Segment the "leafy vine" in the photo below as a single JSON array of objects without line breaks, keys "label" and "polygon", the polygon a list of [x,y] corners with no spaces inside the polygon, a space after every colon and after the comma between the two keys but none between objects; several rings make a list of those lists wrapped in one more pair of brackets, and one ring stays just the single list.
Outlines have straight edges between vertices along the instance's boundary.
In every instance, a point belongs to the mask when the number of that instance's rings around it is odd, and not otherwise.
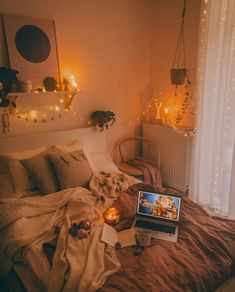
[{"label": "leafy vine", "polygon": [[[179,125],[182,120],[184,116],[184,115],[189,108],[191,104],[192,100],[192,94],[190,90],[191,85],[191,81],[189,79],[188,75],[186,75],[185,88],[185,97],[182,103],[182,105],[180,109],[176,111],[176,124]],[[175,96],[177,96],[177,93],[175,93]]]}]

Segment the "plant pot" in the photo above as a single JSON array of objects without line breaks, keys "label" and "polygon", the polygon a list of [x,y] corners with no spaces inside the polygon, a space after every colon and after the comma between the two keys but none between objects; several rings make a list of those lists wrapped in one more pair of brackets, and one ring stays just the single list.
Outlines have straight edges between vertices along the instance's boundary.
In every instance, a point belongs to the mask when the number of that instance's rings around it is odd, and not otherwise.
[{"label": "plant pot", "polygon": [[174,68],[170,70],[171,82],[171,83],[175,85],[179,85],[184,84],[186,76],[187,76],[187,69],[183,68],[179,69],[174,69]]}]

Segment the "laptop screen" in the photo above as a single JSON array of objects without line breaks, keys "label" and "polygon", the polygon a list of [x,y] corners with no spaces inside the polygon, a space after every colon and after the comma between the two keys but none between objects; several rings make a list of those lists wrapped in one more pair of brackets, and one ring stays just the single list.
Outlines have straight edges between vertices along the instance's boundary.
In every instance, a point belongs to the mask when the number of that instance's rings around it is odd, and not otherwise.
[{"label": "laptop screen", "polygon": [[140,215],[144,215],[153,218],[159,218],[171,221],[175,221],[178,222],[179,220],[179,214],[180,210],[181,198],[180,196],[176,195],[161,193],[155,193],[151,192],[139,191],[138,201],[137,206],[137,214]]}]

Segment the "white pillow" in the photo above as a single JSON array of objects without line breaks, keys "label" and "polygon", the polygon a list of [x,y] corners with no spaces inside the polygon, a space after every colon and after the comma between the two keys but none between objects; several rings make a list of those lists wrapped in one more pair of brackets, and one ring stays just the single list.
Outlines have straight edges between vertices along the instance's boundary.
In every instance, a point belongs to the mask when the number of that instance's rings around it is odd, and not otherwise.
[{"label": "white pillow", "polygon": [[111,157],[108,152],[104,151],[102,152],[89,152],[89,156],[97,171],[107,171],[120,172],[118,168]]},{"label": "white pillow", "polygon": [[57,152],[55,151],[70,152],[76,151],[82,149],[83,149],[83,144],[80,140],[76,140],[73,144],[69,145],[51,145],[48,150],[50,151],[48,152]]},{"label": "white pillow", "polygon": [[6,156],[13,159],[19,159],[17,160],[27,159],[32,157],[41,153],[47,149],[47,146],[42,146],[40,147],[24,151],[19,152],[5,153],[1,155]]}]

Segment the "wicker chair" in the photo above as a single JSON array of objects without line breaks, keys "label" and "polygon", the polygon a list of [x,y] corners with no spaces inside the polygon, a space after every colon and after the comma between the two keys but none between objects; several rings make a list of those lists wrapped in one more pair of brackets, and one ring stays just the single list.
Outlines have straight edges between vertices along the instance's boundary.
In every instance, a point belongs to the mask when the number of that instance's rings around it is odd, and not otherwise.
[{"label": "wicker chair", "polygon": [[149,160],[153,162],[160,168],[160,152],[158,147],[156,143],[145,137],[141,137],[138,136],[134,137],[126,137],[118,141],[116,145],[117,155],[117,163],[120,170],[125,173],[133,176],[143,181],[143,171],[140,169],[128,163],[128,160],[133,159],[137,157],[141,157],[145,159]]}]

